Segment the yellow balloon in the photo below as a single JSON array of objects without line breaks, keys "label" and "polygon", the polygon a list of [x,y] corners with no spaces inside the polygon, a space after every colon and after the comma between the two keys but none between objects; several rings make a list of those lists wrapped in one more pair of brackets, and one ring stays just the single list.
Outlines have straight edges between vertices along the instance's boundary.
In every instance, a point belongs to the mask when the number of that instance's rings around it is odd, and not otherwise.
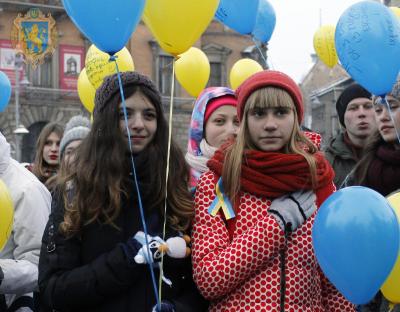
[{"label": "yellow balloon", "polygon": [[193,47],[187,51],[179,56],[179,59],[175,63],[175,71],[176,77],[179,82],[188,93],[194,97],[197,97],[205,87],[209,79],[210,73],[210,66],[209,61],[207,57],[204,52],[197,48]]},{"label": "yellow balloon", "polygon": [[[382,293],[386,299],[393,303],[400,303],[400,289],[399,285],[400,277],[400,252],[393,268],[391,272],[384,283],[381,288]],[[400,223],[400,192],[399,192],[392,195],[387,198],[389,202],[393,208]]]},{"label": "yellow balloon", "polygon": [[[96,89],[101,85],[105,77],[117,73],[116,69],[115,62],[109,62],[110,57],[107,53],[100,51],[95,45],[91,45],[86,55],[85,66],[88,78],[90,82],[94,87]],[[117,58],[117,62],[120,72],[130,71],[134,71],[134,65],[133,60],[128,50],[124,47],[123,49],[116,53]]]},{"label": "yellow balloon", "polygon": [[398,7],[392,7],[394,6],[390,7],[390,8],[395,14],[399,19],[400,17],[400,8]]},{"label": "yellow balloon", "polygon": [[0,251],[4,247],[11,233],[13,226],[13,217],[14,213],[13,202],[10,194],[8,188],[2,180],[0,180]]},{"label": "yellow balloon", "polygon": [[179,55],[186,51],[196,42],[212,20],[219,4],[219,0],[147,0],[143,15],[143,19],[162,48],[167,52],[175,56]]},{"label": "yellow balloon", "polygon": [[237,61],[233,66],[230,72],[230,85],[232,89],[235,89],[240,86],[241,83],[249,77],[258,72],[262,71],[263,69],[261,65],[257,62],[251,59],[245,58]]},{"label": "yellow balloon", "polygon": [[331,68],[335,66],[338,62],[338,57],[336,51],[334,38],[335,34],[335,27],[330,25],[326,25],[321,27],[315,32],[313,42],[314,48],[318,56],[327,66]]},{"label": "yellow balloon", "polygon": [[78,79],[77,84],[78,95],[84,107],[91,113],[93,112],[95,103],[94,104],[96,90],[90,82],[87,76],[86,69],[87,68],[84,68],[79,75]]}]

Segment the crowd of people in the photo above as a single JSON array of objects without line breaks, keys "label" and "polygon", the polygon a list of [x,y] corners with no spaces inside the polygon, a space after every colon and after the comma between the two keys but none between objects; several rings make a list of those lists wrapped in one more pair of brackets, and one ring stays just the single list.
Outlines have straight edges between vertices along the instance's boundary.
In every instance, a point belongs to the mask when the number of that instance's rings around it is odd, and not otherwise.
[{"label": "crowd of people", "polygon": [[[149,78],[137,72],[120,73],[125,100],[121,96],[118,75],[107,76],[96,92],[93,122],[82,116],[75,116],[63,127],[56,123],[48,123],[39,135],[34,162],[25,167],[10,157],[10,145],[0,133],[0,177],[10,189],[15,211],[13,231],[0,255],[0,311],[165,311],[350,311],[387,312],[390,304],[379,292],[370,303],[357,307],[347,300],[324,275],[315,257],[311,236],[314,220],[320,206],[337,189],[352,185],[367,186],[386,196],[400,189],[400,145],[398,133],[400,126],[400,84],[396,84],[385,102],[355,83],[344,90],[335,106],[343,131],[321,147],[321,136],[311,131],[303,131],[304,104],[300,88],[288,75],[277,71],[266,70],[250,76],[235,91],[225,87],[205,88],[195,102],[188,132],[188,147],[185,155],[174,141],[168,142],[168,124],[165,118],[160,93]],[[400,307],[394,306],[392,311],[400,311]]]}]

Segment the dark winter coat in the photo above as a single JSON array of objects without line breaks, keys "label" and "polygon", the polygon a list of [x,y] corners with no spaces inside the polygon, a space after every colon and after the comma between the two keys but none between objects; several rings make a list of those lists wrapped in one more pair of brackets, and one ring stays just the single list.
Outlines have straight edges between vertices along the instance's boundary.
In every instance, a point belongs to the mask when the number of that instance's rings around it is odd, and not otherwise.
[{"label": "dark winter coat", "polygon": [[[111,225],[93,223],[84,227],[80,236],[67,239],[58,231],[59,225],[63,221],[64,205],[60,194],[54,197],[52,205],[52,212],[43,237],[39,268],[39,286],[42,305],[57,311],[113,312],[136,311],[150,312],[156,303],[148,265],[140,264],[128,260],[121,245],[141,229],[139,209],[133,199],[129,199],[129,205],[123,204],[119,217],[114,221],[119,230]],[[163,283],[162,299],[171,301],[176,305],[176,311],[206,311],[205,301],[199,294],[192,280],[191,263],[190,258],[182,259],[171,259],[167,255],[164,259],[164,276],[172,281],[172,286]],[[150,235],[160,235],[162,227],[162,218],[153,213],[146,216]],[[157,284],[159,270],[155,269]]]},{"label": "dark winter coat", "polygon": [[329,143],[324,150],[326,158],[329,161],[335,172],[334,183],[338,189],[342,183],[357,163],[356,159],[353,154],[351,148],[345,144],[344,138],[344,134],[340,133],[331,139]]}]

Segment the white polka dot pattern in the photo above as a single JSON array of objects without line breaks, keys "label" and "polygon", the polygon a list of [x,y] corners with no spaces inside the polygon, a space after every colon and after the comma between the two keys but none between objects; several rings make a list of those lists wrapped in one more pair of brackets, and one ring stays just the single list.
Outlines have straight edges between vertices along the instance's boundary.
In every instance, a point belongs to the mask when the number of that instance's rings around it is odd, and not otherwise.
[{"label": "white polka dot pattern", "polygon": [[[280,260],[279,253],[284,247],[284,234],[275,219],[268,214],[270,200],[256,197],[247,193],[241,194],[239,207],[236,213],[236,224],[231,243],[225,221],[219,213],[215,218],[208,214],[207,210],[215,196],[214,189],[216,178],[212,172],[206,172],[198,182],[195,199],[195,209],[196,213],[193,230],[193,260],[194,278],[203,296],[211,301],[210,311],[258,311],[280,311]],[[322,274],[313,253],[311,234],[311,230],[315,214],[309,220],[290,235],[286,257],[286,288],[285,311],[289,312],[300,311],[355,311],[354,306],[344,299]]]}]

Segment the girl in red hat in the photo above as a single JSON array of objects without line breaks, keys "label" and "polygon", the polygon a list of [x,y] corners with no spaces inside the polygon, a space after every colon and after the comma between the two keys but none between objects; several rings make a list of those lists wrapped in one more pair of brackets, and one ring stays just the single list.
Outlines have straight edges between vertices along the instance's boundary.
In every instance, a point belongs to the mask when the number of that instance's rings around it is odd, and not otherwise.
[{"label": "girl in red hat", "polygon": [[226,141],[234,138],[237,134],[239,121],[238,121],[236,108],[237,102],[233,90],[225,87],[211,87],[203,90],[195,102],[189,128],[188,148],[185,157],[187,162],[191,168],[190,188],[194,191],[199,177],[203,173],[208,170],[207,162],[214,154],[217,149]]},{"label": "girl in red hat", "polygon": [[334,190],[332,168],[310,139],[301,132],[300,127],[303,117],[303,105],[301,92],[295,82],[285,74],[274,71],[264,71],[251,76],[235,92],[238,99],[238,114],[241,124],[236,141],[222,147],[208,163],[210,171],[202,175],[198,183],[195,198],[195,218],[193,232],[193,257],[194,279],[202,294],[211,301],[211,311],[354,311],[354,306],[344,298],[324,276],[316,260],[312,247],[311,230],[318,207]]}]

